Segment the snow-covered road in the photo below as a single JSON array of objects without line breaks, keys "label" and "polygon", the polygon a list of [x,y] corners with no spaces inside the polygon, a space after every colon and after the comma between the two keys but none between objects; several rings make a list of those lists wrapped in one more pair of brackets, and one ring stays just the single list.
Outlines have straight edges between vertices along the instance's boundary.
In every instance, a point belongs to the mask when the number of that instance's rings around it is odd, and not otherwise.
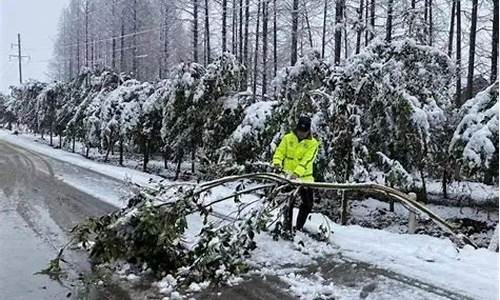
[{"label": "snow-covered road", "polygon": [[[34,274],[47,266],[49,261],[56,256],[61,246],[68,241],[66,232],[86,217],[110,212],[114,207],[82,192],[58,179],[61,175],[79,174],[85,182],[92,178],[94,188],[98,189],[105,185],[118,186],[122,183],[94,174],[89,170],[71,168],[61,165],[38,155],[4,142],[0,141],[0,299],[66,299],[70,293],[74,295],[74,287],[69,286],[79,273],[87,269],[86,260],[75,253],[68,252],[75,267],[62,285],[46,276]],[[92,183],[88,182],[89,188]]]}]

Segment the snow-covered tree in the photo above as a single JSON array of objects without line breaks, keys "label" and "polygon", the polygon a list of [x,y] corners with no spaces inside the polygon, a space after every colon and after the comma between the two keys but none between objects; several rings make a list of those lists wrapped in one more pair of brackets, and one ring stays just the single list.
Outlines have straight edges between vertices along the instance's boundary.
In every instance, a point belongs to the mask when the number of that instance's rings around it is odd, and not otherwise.
[{"label": "snow-covered tree", "polygon": [[194,158],[196,147],[198,142],[195,138],[201,129],[194,126],[200,123],[192,123],[190,118],[196,115],[196,107],[193,99],[199,82],[205,71],[203,67],[196,63],[181,63],[174,68],[169,76],[168,85],[168,90],[162,111],[162,124],[161,133],[164,144],[168,152],[175,152],[175,157],[178,163],[177,173],[176,178],[179,174],[181,164],[185,153],[191,152]]},{"label": "snow-covered tree", "polygon": [[57,119],[57,113],[60,108],[63,104],[64,95],[66,94],[65,85],[61,82],[54,82],[49,84],[38,94],[36,106],[37,114],[38,130],[48,130],[50,137],[50,145],[53,145],[53,135],[55,131],[55,127]]},{"label": "snow-covered tree", "polygon": [[498,81],[485,90],[479,93],[473,98],[467,101],[462,107],[459,113],[461,117],[460,121],[453,135],[450,146],[450,151],[454,157],[458,160],[463,170],[466,175],[483,175],[486,182],[493,183],[494,178],[498,178],[499,128],[499,101],[498,97],[499,93]]},{"label": "snow-covered tree", "polygon": [[38,128],[37,97],[45,87],[46,83],[31,80],[18,87],[11,86],[11,93],[12,101],[10,101],[9,109],[14,115],[17,122],[24,125],[33,132],[37,133],[39,132]]},{"label": "snow-covered tree", "polygon": [[81,139],[87,146],[87,154],[90,147],[95,145],[96,139],[95,126],[90,124],[96,124],[95,118],[99,118],[100,103],[105,97],[105,95],[115,89],[125,79],[115,73],[107,70],[93,72],[86,70],[74,79],[71,98],[76,98],[74,111],[71,118],[67,124],[65,132],[73,141],[73,152],[75,139]]}]

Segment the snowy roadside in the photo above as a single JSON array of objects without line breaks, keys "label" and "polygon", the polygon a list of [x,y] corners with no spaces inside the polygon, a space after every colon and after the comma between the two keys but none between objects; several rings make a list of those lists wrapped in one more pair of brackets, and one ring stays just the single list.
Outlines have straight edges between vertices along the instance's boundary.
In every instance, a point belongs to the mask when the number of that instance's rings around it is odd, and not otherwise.
[{"label": "snowy roadside", "polygon": [[[475,299],[498,299],[498,254],[483,248],[475,250],[469,246],[459,250],[450,240],[417,234],[401,234],[388,232],[384,230],[366,228],[355,225],[342,226],[335,223],[322,214],[314,213],[306,224],[306,230],[313,234],[318,234],[320,225],[330,229],[330,234],[326,242],[317,240],[304,233],[297,233],[293,241],[280,240],[276,241],[267,233],[260,233],[256,237],[258,248],[253,251],[248,263],[254,266],[254,274],[261,276],[278,276],[280,280],[288,285],[288,291],[302,299],[351,299],[359,297],[360,291],[370,282],[362,282],[363,274],[356,275],[360,281],[353,286],[347,286],[333,282],[332,278],[326,278],[327,269],[322,271],[323,261],[335,261],[340,265],[363,263],[415,280],[414,286],[429,284],[431,290],[441,288],[446,296],[447,292]],[[385,276],[377,276],[378,287],[373,291],[372,299],[378,298],[389,299],[388,292],[394,282],[384,283]],[[402,290],[405,299],[437,299],[435,294],[425,294],[425,289],[406,289]],[[202,221],[200,217],[193,215],[189,220],[188,239],[192,241],[196,238],[195,233],[200,231]],[[217,187],[204,201],[213,201],[232,193],[234,189],[230,187]],[[215,210],[229,214],[237,208],[232,201],[217,203]],[[251,203],[256,198],[251,195],[245,195],[239,200],[243,203]],[[343,273],[332,276],[342,277]],[[261,205],[255,202],[254,207]],[[447,295],[452,298],[457,296]]]},{"label": "snowy roadside", "polygon": [[[329,243],[319,242],[304,234],[298,234],[294,242],[284,241],[274,241],[268,233],[261,233],[255,238],[259,247],[253,252],[249,262],[260,270],[261,275],[276,275],[289,286],[289,291],[304,299],[311,299],[318,296],[334,295],[339,298],[350,299],[353,294],[352,290],[337,286],[320,275],[309,277],[301,275],[297,272],[312,264],[317,264],[317,260],[340,255],[354,260],[371,264],[383,269],[387,269],[427,283],[477,299],[498,299],[498,253],[490,252],[485,249],[474,250],[469,248],[459,250],[448,240],[422,235],[412,235],[391,233],[383,230],[369,229],[356,226],[339,226],[320,214],[313,214],[306,228],[311,232],[317,232],[319,225],[326,222],[333,232],[329,238]],[[15,136],[4,130],[0,130],[0,139],[60,161],[66,162],[120,180],[128,180],[139,185],[148,185],[151,179],[158,180],[160,177],[134,170],[95,162],[71,153],[38,143],[31,136]],[[214,208],[226,215],[237,208],[229,202],[222,202]],[[234,189],[228,187],[213,191],[213,199],[230,194]],[[69,177],[62,174],[62,179],[78,188],[82,178],[75,176]],[[189,232],[195,232],[201,220],[191,218]],[[243,202],[253,201],[252,195],[242,199]],[[92,181],[88,181],[87,187],[93,185]],[[291,272],[289,266],[293,266]]]},{"label": "snowy roadside", "polygon": [[[142,186],[146,186],[153,180],[158,181],[163,179],[159,176],[124,167],[121,167],[97,162],[87,159],[76,153],[71,153],[60,149],[56,149],[48,145],[43,144],[36,141],[36,137],[28,134],[13,135],[10,131],[4,129],[0,129],[0,139],[9,143],[20,147],[43,155],[58,161],[68,163],[115,179],[121,181],[130,182]],[[80,178],[71,177],[65,178],[67,182],[73,186],[77,183],[76,180],[80,180]],[[92,190],[86,189],[85,192],[90,192],[94,197],[96,193],[92,194]]]}]

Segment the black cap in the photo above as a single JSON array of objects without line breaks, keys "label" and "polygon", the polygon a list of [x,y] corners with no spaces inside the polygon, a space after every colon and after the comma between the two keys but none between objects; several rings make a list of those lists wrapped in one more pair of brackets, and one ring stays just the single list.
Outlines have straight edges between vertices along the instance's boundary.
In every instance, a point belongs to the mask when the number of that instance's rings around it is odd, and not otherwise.
[{"label": "black cap", "polygon": [[311,120],[309,117],[305,116],[300,116],[297,124],[297,128],[295,129],[302,131],[310,131],[311,127]]}]

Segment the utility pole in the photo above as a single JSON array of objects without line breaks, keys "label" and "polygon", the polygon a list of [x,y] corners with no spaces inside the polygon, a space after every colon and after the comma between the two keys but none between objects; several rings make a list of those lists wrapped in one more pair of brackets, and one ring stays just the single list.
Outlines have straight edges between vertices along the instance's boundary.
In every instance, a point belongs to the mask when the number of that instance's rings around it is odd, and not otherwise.
[{"label": "utility pole", "polygon": [[12,43],[11,46],[11,48],[16,47],[18,48],[18,54],[16,55],[9,55],[9,58],[16,58],[18,59],[19,71],[19,81],[21,85],[22,83],[22,58],[29,58],[29,56],[22,56],[21,51],[21,38],[19,32],[18,35],[18,40],[17,44]]}]

